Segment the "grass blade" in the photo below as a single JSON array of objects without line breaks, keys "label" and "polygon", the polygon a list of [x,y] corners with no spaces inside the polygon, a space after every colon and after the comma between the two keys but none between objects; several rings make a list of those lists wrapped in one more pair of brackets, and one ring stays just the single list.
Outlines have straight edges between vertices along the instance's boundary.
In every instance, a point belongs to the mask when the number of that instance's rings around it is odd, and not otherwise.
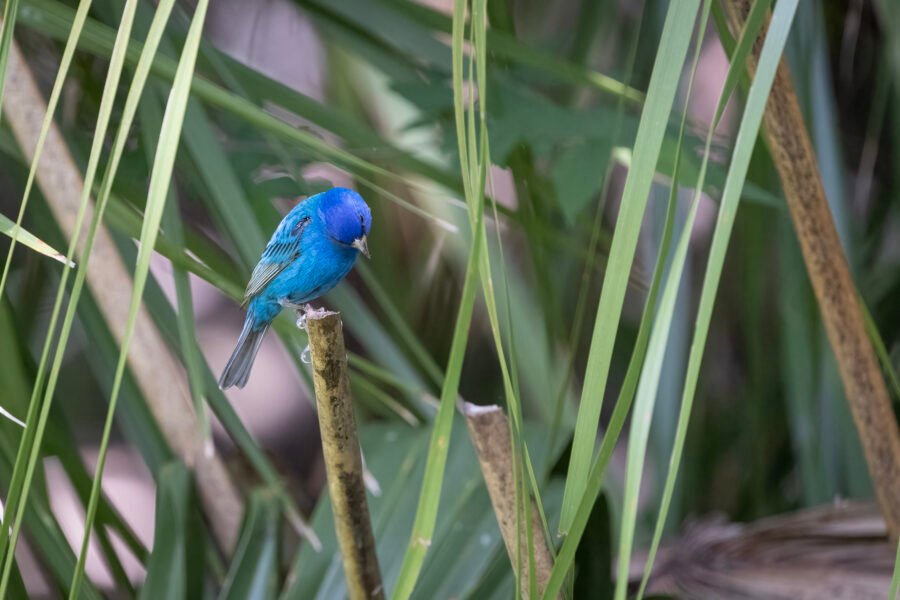
[{"label": "grass blade", "polygon": [[190,472],[181,462],[170,462],[162,467],[156,477],[158,481],[154,537],[154,547],[147,564],[147,575],[140,592],[140,600],[163,598],[170,600],[184,600],[203,597],[202,589],[203,561],[204,552],[202,523],[199,518]]},{"label": "grass blade", "polygon": [[[699,202],[699,195],[704,186],[711,145],[717,121],[723,113],[745,67],[747,57],[765,22],[765,17],[771,0],[758,0],[752,8],[739,41],[734,51],[717,105],[714,119],[708,130],[699,176],[695,188],[694,203]],[[670,470],[665,481],[660,507],[652,539],[638,596],[642,597],[647,584],[662,535],[674,491],[676,474]],[[682,410],[679,415],[675,441],[679,440],[677,431],[686,430],[689,411]]]},{"label": "grass blade", "polygon": [[250,497],[238,544],[219,597],[223,600],[241,600],[249,598],[274,599],[277,591],[278,551],[279,502],[274,495],[264,489],[255,491]]},{"label": "grass blade", "polygon": [[[696,189],[669,271],[668,278],[648,343],[636,395],[628,445],[625,488],[620,530],[618,571],[615,590],[616,600],[624,600],[627,590],[628,574],[637,517],[638,498],[652,419],[664,360],[680,284],[699,203],[707,160],[703,161],[699,185]],[[668,216],[663,237],[664,245],[668,245],[667,235],[672,224],[673,212],[676,208],[678,188],[677,184],[684,140],[687,112],[686,108],[681,120],[670,194]],[[705,0],[697,29],[698,33],[685,98],[685,105],[690,101],[711,8],[711,0]],[[666,249],[661,245],[655,277],[660,274],[667,258]],[[711,142],[712,127],[706,142]],[[710,149],[707,145],[705,159]],[[640,589],[637,596],[643,595]]]},{"label": "grass blade", "polygon": [[[30,240],[28,233],[23,239],[21,226],[27,206],[36,173],[48,132],[52,123],[65,81],[68,74],[74,52],[77,47],[92,0],[81,0],[73,18],[52,90],[48,101],[46,114],[41,128],[16,222],[9,233],[13,239],[9,249],[0,279],[0,296],[3,295],[17,240],[72,267],[72,261],[64,261],[59,253],[53,251],[49,254],[39,246],[32,245],[29,241],[41,241]],[[12,37],[12,26],[15,16],[13,12],[13,20],[7,21],[11,24],[6,27],[7,19],[5,12],[2,39],[0,41],[0,103],[2,103],[3,91],[10,41]],[[7,2],[6,11],[14,11],[19,0]],[[0,226],[7,233],[6,218],[0,215]],[[9,31],[9,40],[6,38]]]},{"label": "grass blade", "polygon": [[473,173],[471,161],[478,157],[470,157],[467,145],[470,140],[466,137],[462,81],[464,21],[466,0],[455,0],[453,19],[453,86],[457,136],[466,199],[475,220],[472,230],[472,244],[466,268],[462,295],[440,398],[440,407],[434,422],[420,495],[410,542],[403,560],[392,597],[396,600],[406,600],[412,594],[434,532],[448,452],[459,385],[480,270],[481,253],[484,249],[484,184],[486,173],[486,127],[481,130],[481,166]]},{"label": "grass blade", "polygon": [[[685,381],[682,402],[658,519],[641,589],[646,585],[664,524],[676,480],[685,439],[716,294],[738,205],[770,90],[798,4],[798,0],[781,0],[776,6],[763,47],[758,69],[750,88],[722,198],[703,284]],[[732,65],[735,70],[743,70],[744,66],[743,62]],[[727,87],[719,104],[727,102]]]},{"label": "grass blade", "polygon": [[638,496],[652,415],[660,378],[679,287],[699,201],[695,196],[675,253],[652,332],[636,396],[628,448],[626,486],[620,535],[618,570],[615,595],[616,600],[624,600],[627,590],[629,565],[637,513]]},{"label": "grass blade", "polygon": [[[15,515],[10,537],[0,536],[0,556],[7,548],[0,587],[0,597],[4,596],[8,582],[24,511],[39,455],[57,379],[80,291],[79,282],[83,282],[87,265],[85,258],[90,252],[86,249],[78,271],[59,338],[53,362],[41,403],[41,393],[50,350],[54,337],[70,270],[64,270],[59,285],[32,393],[26,423],[30,423],[21,441],[9,489],[8,511]],[[91,189],[100,157],[123,64],[123,59],[129,38],[133,14],[125,10],[117,37],[103,93],[78,209],[72,232],[66,260],[71,262],[77,249],[80,234],[89,201]],[[24,62],[20,68],[27,72]],[[35,155],[33,165],[39,163]]]},{"label": "grass blade", "polygon": [[94,482],[85,520],[85,531],[78,563],[70,591],[70,598],[76,599],[83,576],[88,544],[94,521],[113,419],[131,340],[149,270],[150,262],[166,202],[182,127],[201,34],[209,0],[199,0],[186,40],[167,105],[159,137],[159,143],[151,175],[140,246],[135,269],[134,286],[128,320],[123,340],[97,460]]},{"label": "grass blade", "polygon": [[588,359],[567,477],[559,529],[562,534],[568,533],[578,507],[584,496],[615,339],[640,227],[659,156],[667,122],[677,88],[681,69],[685,59],[699,5],[699,0],[687,0],[670,4],[635,142],[631,167],[626,181],[605,275]]}]

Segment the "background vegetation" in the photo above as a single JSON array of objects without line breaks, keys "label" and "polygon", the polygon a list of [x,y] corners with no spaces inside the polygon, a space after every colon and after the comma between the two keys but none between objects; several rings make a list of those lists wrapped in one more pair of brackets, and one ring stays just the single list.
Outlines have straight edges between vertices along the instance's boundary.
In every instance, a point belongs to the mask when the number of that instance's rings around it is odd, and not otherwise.
[{"label": "background vegetation", "polygon": [[[0,596],[303,598],[343,598],[344,585],[323,478],[304,335],[285,314],[264,348],[247,389],[225,396],[214,384],[241,326],[237,301],[269,234],[296,199],[340,184],[357,188],[373,208],[372,256],[323,301],[343,314],[379,557],[388,596],[406,598],[509,598],[518,589],[456,401],[503,405],[511,418],[520,493],[533,493],[558,553],[552,584],[575,597],[624,597],[631,552],[676,535],[687,518],[717,512],[740,522],[845,498],[871,498],[872,486],[771,157],[757,134],[774,67],[785,47],[832,209],[858,287],[883,343],[886,375],[892,378],[900,334],[900,220],[898,188],[900,13],[886,0],[756,2],[755,11],[776,10],[757,78],[751,82],[742,60],[762,21],[737,39],[727,32],[718,0],[637,3],[614,0],[422,2],[408,0],[154,3],[135,0],[6,0],[0,58],[6,75],[0,137],[0,226],[6,262],[0,286],[0,405],[29,426],[0,422],[0,487],[4,502]],[[20,74],[31,72],[38,86],[37,102]],[[704,359],[689,362],[692,344]]]}]

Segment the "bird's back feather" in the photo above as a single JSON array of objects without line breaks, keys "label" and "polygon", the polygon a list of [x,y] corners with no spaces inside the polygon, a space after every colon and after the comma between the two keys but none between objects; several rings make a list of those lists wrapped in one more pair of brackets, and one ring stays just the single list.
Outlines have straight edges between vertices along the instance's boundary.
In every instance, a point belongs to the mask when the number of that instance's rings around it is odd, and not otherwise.
[{"label": "bird's back feather", "polygon": [[311,197],[297,206],[284,218],[268,243],[259,262],[254,269],[247,287],[242,304],[245,305],[264,290],[269,283],[294,261],[300,257],[301,251],[301,240],[312,218],[308,214],[309,207],[303,205],[315,199]]}]

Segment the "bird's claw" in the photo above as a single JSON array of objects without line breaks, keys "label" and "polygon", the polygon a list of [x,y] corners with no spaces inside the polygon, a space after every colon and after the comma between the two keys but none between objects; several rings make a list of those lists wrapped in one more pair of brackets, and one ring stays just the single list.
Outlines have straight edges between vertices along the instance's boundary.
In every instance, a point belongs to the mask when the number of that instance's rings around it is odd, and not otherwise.
[{"label": "bird's claw", "polygon": [[323,308],[317,309],[312,306],[313,305],[308,303],[296,308],[296,311],[298,318],[296,322],[296,326],[301,329],[306,331],[307,317],[311,314],[319,314],[326,311]]}]

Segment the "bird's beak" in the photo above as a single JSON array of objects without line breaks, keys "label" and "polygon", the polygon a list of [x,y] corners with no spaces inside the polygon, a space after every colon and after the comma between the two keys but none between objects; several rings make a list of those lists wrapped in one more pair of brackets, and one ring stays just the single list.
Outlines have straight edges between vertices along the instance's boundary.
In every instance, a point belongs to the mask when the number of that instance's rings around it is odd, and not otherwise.
[{"label": "bird's beak", "polygon": [[366,256],[366,258],[370,258],[369,251],[367,245],[367,238],[364,234],[362,237],[355,239],[351,245],[360,252]]}]

